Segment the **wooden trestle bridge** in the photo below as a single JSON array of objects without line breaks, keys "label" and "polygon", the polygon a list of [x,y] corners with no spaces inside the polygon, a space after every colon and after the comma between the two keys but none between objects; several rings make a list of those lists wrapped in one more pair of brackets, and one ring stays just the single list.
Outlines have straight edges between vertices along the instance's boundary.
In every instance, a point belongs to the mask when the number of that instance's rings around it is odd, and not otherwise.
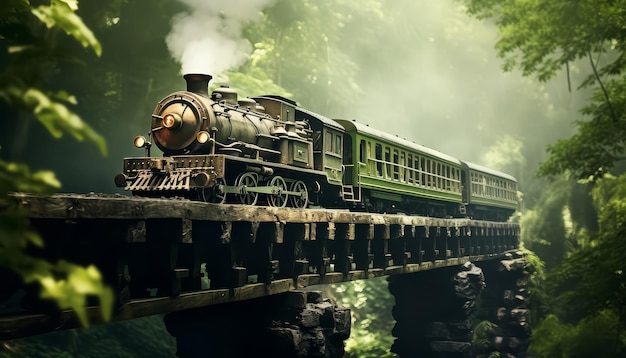
[{"label": "wooden trestle bridge", "polygon": [[[116,306],[113,319],[120,320],[248,300],[300,289],[308,286],[411,273],[495,259],[505,259],[508,251],[519,249],[519,229],[518,224],[402,215],[377,214],[323,209],[298,209],[215,204],[178,199],[157,199],[98,194],[58,194],[50,196],[15,194],[7,205],[16,205],[27,210],[30,221],[44,239],[46,249],[39,253],[42,257],[54,261],[62,258],[78,264],[95,264],[116,294]],[[0,317],[0,341],[78,326],[74,313],[41,311],[21,310]],[[97,318],[94,308],[89,311]]]}]

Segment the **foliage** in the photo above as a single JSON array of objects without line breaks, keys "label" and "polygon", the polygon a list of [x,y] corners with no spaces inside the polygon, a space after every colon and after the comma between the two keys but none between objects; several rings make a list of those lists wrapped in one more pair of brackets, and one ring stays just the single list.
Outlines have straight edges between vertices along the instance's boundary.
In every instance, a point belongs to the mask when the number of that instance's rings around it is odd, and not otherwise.
[{"label": "foliage", "polygon": [[[101,152],[106,155],[107,151],[105,141],[64,104],[77,104],[76,98],[64,91],[48,91],[43,88],[43,82],[47,73],[52,70],[61,59],[67,59],[67,55],[55,48],[57,29],[59,27],[85,46],[91,47],[98,56],[101,51],[100,45],[91,32],[75,13],[77,2],[67,0],[52,0],[49,6],[41,5],[35,8],[29,5],[25,7],[22,1],[11,0],[15,7],[6,13],[6,17],[0,19],[0,38],[4,39],[4,46],[10,55],[7,66],[0,74],[0,101],[11,107],[34,115],[48,130],[54,137],[59,138],[66,132],[79,140],[87,139],[96,144]],[[48,33],[43,29],[41,21],[49,28]]]},{"label": "foliage", "polygon": [[548,302],[550,302],[549,292],[543,287],[547,274],[545,262],[534,252],[526,249],[522,242],[521,249],[524,253],[526,264],[524,271],[525,276],[528,280],[528,294],[526,303],[530,310],[531,318],[530,322],[539,322],[549,311]]},{"label": "foliage", "polygon": [[59,28],[63,30],[69,35],[73,37],[85,47],[89,47],[93,49],[96,54],[100,57],[102,50],[101,45],[88,27],[86,27],[81,18],[73,12],[78,9],[78,0],[52,0],[49,6],[42,5],[32,9],[32,13],[49,28]]},{"label": "foliage", "polygon": [[[240,71],[227,73],[227,79],[224,79],[229,85],[237,90],[239,96],[244,97],[248,97],[266,94],[270,94],[282,96],[288,98],[293,97],[292,93],[274,83],[263,70],[250,64],[249,67],[245,66]],[[216,81],[220,81],[219,77]]]},{"label": "foliage", "polygon": [[[626,278],[624,277],[626,257],[626,244],[623,239],[626,225],[626,173],[618,177],[607,176],[597,181],[592,192],[595,204],[598,209],[598,230],[585,235],[585,242],[548,273],[544,285],[542,298],[544,305],[543,311],[550,313],[539,325],[533,336],[533,349],[554,356],[566,356],[575,351],[571,348],[574,342],[580,341],[585,345],[577,348],[580,352],[590,352],[588,345],[599,349],[609,343],[608,351],[617,356],[624,348],[623,328],[626,321],[626,316],[623,311],[626,303]],[[542,334],[543,330],[547,331],[552,330],[556,336]],[[618,336],[623,337],[616,341]]]},{"label": "foliage", "polygon": [[[623,174],[616,178],[607,173],[620,173],[619,162],[625,159],[626,98],[624,94],[626,87],[626,34],[624,30],[626,1],[620,0],[583,0],[579,1],[557,0],[531,0],[522,2],[509,0],[464,0],[468,13],[479,18],[493,20],[498,28],[500,38],[496,44],[499,56],[504,59],[504,71],[518,69],[526,76],[534,76],[543,83],[565,69],[569,81],[572,71],[585,71],[586,77],[577,88],[592,88],[593,92],[587,104],[579,110],[584,119],[573,122],[578,133],[547,147],[549,158],[540,167],[537,174],[552,179],[536,209],[526,213],[522,219],[523,234],[526,246],[537,252],[552,270],[547,273],[543,291],[544,309],[548,314],[534,332],[531,349],[541,356],[557,357],[584,356],[620,356],[624,351],[624,306],[626,302],[626,281],[623,276],[626,248],[623,240],[626,224],[626,180]],[[579,179],[579,185],[568,182],[567,178]],[[582,218],[597,218],[596,224]],[[597,215],[588,215],[592,208],[597,210]],[[564,238],[554,232],[565,232]],[[589,203],[589,190],[594,204]]]},{"label": "foliage", "polygon": [[[545,81],[553,77],[563,66],[582,58],[586,58],[592,53],[603,53],[612,61],[601,70],[600,74],[618,73],[624,64],[624,59],[620,57],[626,48],[626,36],[621,27],[624,22],[624,10],[626,3],[621,0],[587,0],[575,1],[531,0],[522,2],[511,0],[464,0],[468,13],[482,19],[493,19],[498,26],[500,37],[496,45],[500,57],[504,58],[504,71],[520,69],[525,76],[535,75],[541,81]],[[595,81],[590,77],[589,82]]]},{"label": "foliage", "polygon": [[[497,325],[489,321],[480,321],[480,322],[474,326],[472,334],[472,341],[473,350],[478,352],[485,351],[489,351],[490,341],[490,336],[497,326]],[[477,358],[489,358],[489,354],[483,354],[481,355],[477,355]]]},{"label": "foliage", "polygon": [[[94,266],[82,267],[62,260],[54,264],[27,254],[27,249],[31,246],[42,248],[44,243],[40,236],[30,227],[24,218],[25,213],[17,207],[10,207],[0,213],[0,266],[7,268],[18,274],[25,284],[39,283],[41,290],[40,295],[42,299],[53,299],[61,309],[73,309],[84,326],[88,324],[85,308],[87,295],[97,295],[100,300],[104,320],[110,319],[113,302],[113,295],[111,289],[103,286],[99,272]],[[49,193],[57,189],[60,185],[52,172],[46,171],[31,173],[25,164],[8,163],[0,160],[0,197],[6,198],[9,193],[14,192]]]},{"label": "foliage", "polygon": [[[334,2],[332,6],[323,6],[316,1],[306,0],[299,1],[279,0],[271,7],[264,9],[262,22],[247,29],[245,35],[255,48],[252,58],[253,65],[262,69],[278,86],[288,89],[303,107],[329,115],[334,115],[347,105],[355,104],[361,91],[357,82],[359,67],[355,61],[357,57],[349,53],[349,49],[355,46],[355,41],[372,41],[367,35],[376,33],[369,24],[374,20],[381,25],[388,24],[381,10],[381,1],[340,0]],[[348,37],[343,34],[354,32],[361,35],[358,37]]]},{"label": "foliage", "polygon": [[[62,30],[84,46],[90,48],[99,55],[101,51],[100,45],[91,32],[76,14],[77,2],[69,0],[51,0],[49,5],[32,6],[28,1],[11,0],[0,14],[0,35],[10,55],[8,66],[0,74],[0,100],[27,119],[33,114],[55,138],[67,133],[80,140],[87,139],[96,144],[102,153],[106,155],[106,144],[102,138],[61,102],[75,104],[77,99],[63,91],[51,92],[43,89],[44,74],[60,59],[54,45],[58,28]],[[85,306],[87,297],[94,295],[99,298],[104,320],[110,319],[113,302],[113,291],[103,285],[100,274],[94,266],[82,267],[62,260],[54,264],[28,254],[29,248],[43,246],[43,240],[30,226],[23,212],[7,198],[11,192],[50,193],[59,188],[60,184],[51,171],[39,171],[32,173],[25,164],[7,162],[0,159],[0,198],[7,203],[0,213],[0,266],[19,275],[25,284],[39,284],[41,299],[51,299],[62,309],[74,309],[82,325],[88,324]],[[48,27],[47,31],[42,28],[43,24]]]},{"label": "foliage", "polygon": [[622,161],[625,148],[624,135],[625,120],[623,108],[626,103],[624,97],[626,58],[626,32],[622,31],[626,18],[626,1],[598,0],[567,1],[535,0],[521,2],[510,0],[464,0],[468,13],[479,18],[495,20],[499,30],[500,38],[496,45],[500,57],[504,59],[504,70],[520,69],[525,76],[535,75],[540,81],[546,81],[554,76],[565,67],[569,74],[570,64],[575,67],[586,66],[580,60],[588,60],[588,77],[581,83],[580,87],[594,86],[594,91],[589,104],[580,111],[583,115],[591,117],[591,121],[576,121],[579,133],[568,139],[561,140],[547,149],[551,157],[541,166],[538,175],[556,175],[565,172],[578,179],[598,178],[612,169],[616,161]]},{"label": "foliage", "polygon": [[53,93],[51,92],[45,93],[36,88],[26,88],[20,85],[18,79],[14,78],[8,78],[5,83],[15,82],[11,85],[7,85],[4,89],[0,89],[0,98],[4,98],[5,102],[15,107],[19,107],[25,111],[34,114],[37,118],[55,138],[61,138],[65,132],[82,141],[86,138],[97,144],[100,150],[105,155],[107,151],[106,144],[103,138],[58,100],[62,100],[74,104],[76,103],[76,99],[64,92]]},{"label": "foliage", "polygon": [[531,339],[530,353],[542,357],[570,357],[575,358],[620,356],[618,349],[626,344],[626,335],[622,332],[617,336],[614,329],[618,323],[618,315],[613,310],[602,310],[597,314],[583,318],[577,325],[564,324],[554,315],[549,315],[535,327]]},{"label": "foliage", "polygon": [[[575,124],[579,132],[570,138],[557,141],[554,145],[548,146],[549,159],[541,166],[538,175],[557,175],[564,172],[569,172],[573,176],[580,179],[596,179],[609,172],[617,162],[625,159],[624,152],[626,148],[626,118],[624,110],[626,106],[626,79],[606,81],[606,93],[600,87],[594,91],[590,104],[581,109],[581,113],[592,118],[587,121],[576,121]],[[606,98],[610,98],[610,103]]]},{"label": "foliage", "polygon": [[332,288],[339,304],[350,308],[353,316],[353,322],[350,336],[346,342],[346,357],[394,357],[395,355],[389,351],[394,339],[390,334],[392,330],[394,322],[391,316],[392,306],[394,301],[387,288],[387,281],[383,278],[379,278],[332,285]]},{"label": "foliage", "polygon": [[483,156],[483,161],[488,167],[503,171],[503,172],[515,174],[515,178],[521,178],[522,173],[513,173],[515,168],[522,168],[526,167],[526,160],[524,157],[523,152],[524,144],[520,139],[515,138],[508,134],[504,134],[503,136],[498,138],[497,142],[487,150]]},{"label": "foliage", "polygon": [[122,358],[157,357],[171,357],[175,356],[176,347],[175,340],[163,327],[163,315],[157,315],[119,322],[112,322],[105,325],[95,325],[87,329],[75,329],[55,332],[44,335],[5,342],[0,352],[0,358],[19,358],[23,357],[36,358],[49,358],[53,357],[64,358],[76,357],[87,358],[114,357]]},{"label": "foliage", "polygon": [[568,244],[568,239],[565,233],[565,221],[563,215],[564,210],[567,210],[567,203],[571,190],[571,184],[566,178],[552,183],[544,183],[544,188],[549,190],[543,190],[537,204],[532,208],[527,208],[522,214],[520,220],[521,232],[520,236],[525,247],[532,251],[537,253],[546,263],[549,268],[553,267],[559,263],[566,255],[566,248]]}]

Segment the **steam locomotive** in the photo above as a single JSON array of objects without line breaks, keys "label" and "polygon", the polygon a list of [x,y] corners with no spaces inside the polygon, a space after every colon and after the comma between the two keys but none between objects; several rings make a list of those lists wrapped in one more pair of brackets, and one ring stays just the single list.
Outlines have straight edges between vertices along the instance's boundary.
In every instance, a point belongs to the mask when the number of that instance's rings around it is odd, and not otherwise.
[{"label": "steam locomotive", "polygon": [[[249,98],[238,98],[236,91],[224,85],[208,93],[211,76],[203,74],[185,74],[187,90],[172,93],[158,103],[152,115],[149,136],[136,136],[134,145],[145,150],[145,156],[125,158],[123,172],[115,176],[115,184],[137,196],[154,197],[179,197],[216,203],[232,203],[300,208],[319,207],[442,217],[468,217],[485,220],[506,221],[518,208],[516,179],[507,174],[464,161],[354,121],[331,119],[300,107],[292,100],[272,94]],[[150,156],[152,140],[164,156]]]}]

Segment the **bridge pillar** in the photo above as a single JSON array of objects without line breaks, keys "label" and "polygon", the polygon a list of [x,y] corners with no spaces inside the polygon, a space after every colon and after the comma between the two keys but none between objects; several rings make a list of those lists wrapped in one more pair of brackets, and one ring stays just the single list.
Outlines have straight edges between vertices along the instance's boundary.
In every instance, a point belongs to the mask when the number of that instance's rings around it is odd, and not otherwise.
[{"label": "bridge pillar", "polygon": [[[510,358],[525,356],[531,332],[530,313],[527,307],[527,278],[525,272],[526,260],[522,252],[509,252],[502,258],[471,263],[467,262],[463,265],[388,277],[389,289],[396,301],[391,315],[397,320],[392,332],[396,339],[390,350],[400,357],[476,357],[495,353]],[[504,243],[503,239],[495,240],[481,235],[477,243],[483,251]],[[463,249],[463,243],[457,244],[458,239],[466,235],[462,232],[452,232],[449,238],[452,251]]]},{"label": "bridge pillar", "polygon": [[402,357],[440,356],[445,357],[464,357],[471,352],[471,335],[480,294],[484,287],[484,277],[481,269],[468,262],[462,266],[449,267],[433,270],[389,277],[389,289],[395,298],[395,304],[392,313],[396,321],[392,334],[397,338],[390,350]]},{"label": "bridge pillar", "polygon": [[528,292],[527,287],[527,277],[524,271],[526,267],[526,260],[521,252],[510,252],[504,260],[492,260],[482,261],[477,263],[483,270],[487,282],[487,286],[483,293],[481,307],[477,315],[482,327],[481,331],[487,334],[482,338],[489,343],[475,348],[477,354],[490,354],[495,352],[514,357],[524,355],[528,347],[531,333],[530,311],[527,305]]},{"label": "bridge pillar", "polygon": [[293,291],[251,300],[169,313],[163,319],[169,333],[176,338],[177,348],[176,356],[182,358],[239,357],[320,357],[341,358],[344,354],[344,340],[349,337],[351,328],[351,315],[349,309],[338,307],[334,300],[323,297],[320,291]]}]

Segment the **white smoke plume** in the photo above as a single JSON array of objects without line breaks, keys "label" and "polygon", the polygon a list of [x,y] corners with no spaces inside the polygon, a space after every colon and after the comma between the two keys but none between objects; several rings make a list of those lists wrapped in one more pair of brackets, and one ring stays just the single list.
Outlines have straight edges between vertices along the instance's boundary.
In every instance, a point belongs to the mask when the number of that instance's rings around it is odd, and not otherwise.
[{"label": "white smoke plume", "polygon": [[260,20],[260,11],[275,0],[178,0],[188,6],[188,11],[176,15],[172,21],[172,29],[166,38],[166,43],[171,54],[182,66],[182,73],[204,73],[217,75],[226,70],[234,68],[242,64],[252,51],[252,46],[242,35],[242,26],[248,22]]}]

